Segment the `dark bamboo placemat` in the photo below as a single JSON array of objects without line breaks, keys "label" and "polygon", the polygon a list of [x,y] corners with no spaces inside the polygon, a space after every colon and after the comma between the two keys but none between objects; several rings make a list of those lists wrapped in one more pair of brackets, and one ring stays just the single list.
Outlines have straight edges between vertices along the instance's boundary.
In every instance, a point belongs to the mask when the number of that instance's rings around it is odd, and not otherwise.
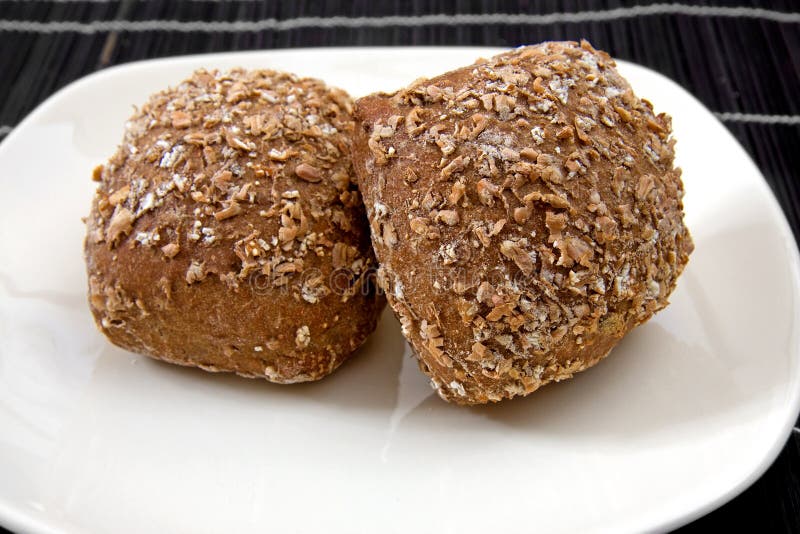
[{"label": "dark bamboo placemat", "polygon": [[[155,57],[234,50],[321,46],[454,45],[512,46],[540,41],[585,38],[616,57],[646,65],[677,81],[717,114],[757,163],[784,209],[796,237],[800,237],[800,3],[788,0],[770,2],[751,0],[681,3],[611,0],[526,1],[477,0],[391,1],[300,0],[285,2],[186,0],[166,2],[151,0],[0,0],[0,140],[50,94],[77,78],[108,66]],[[717,528],[736,530],[755,527],[760,532],[800,532],[800,432],[796,429],[773,466],[748,490],[728,504],[682,530],[699,532]]]}]

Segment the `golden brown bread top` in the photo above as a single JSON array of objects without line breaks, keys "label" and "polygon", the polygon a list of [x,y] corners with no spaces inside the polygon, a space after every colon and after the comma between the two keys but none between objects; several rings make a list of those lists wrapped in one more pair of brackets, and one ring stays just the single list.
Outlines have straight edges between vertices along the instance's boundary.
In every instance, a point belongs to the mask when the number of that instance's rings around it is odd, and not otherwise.
[{"label": "golden brown bread top", "polygon": [[[150,339],[150,330],[165,329],[165,336],[211,336],[204,342],[215,366],[221,367],[211,352],[231,351],[230,347],[215,347],[215,340],[237,335],[236,348],[272,366],[272,359],[290,358],[266,373],[279,381],[316,378],[338,365],[372,328],[382,303],[366,286],[374,262],[363,207],[354,180],[349,148],[353,126],[351,99],[343,91],[285,73],[236,69],[226,73],[199,70],[178,86],[152,96],[127,122],[124,140],[111,160],[94,175],[100,181],[87,226],[87,251],[92,306],[101,327],[116,342],[134,350],[165,358],[174,350],[176,361],[184,358],[181,339]],[[181,309],[188,306],[207,306],[206,314]],[[202,351],[202,344],[192,344],[194,357]]]},{"label": "golden brown bread top", "polygon": [[428,80],[420,80],[392,95],[373,95],[357,100],[354,162],[372,226],[373,239],[388,297],[440,395],[455,402],[476,403],[529,393],[547,381],[562,377],[602,357],[625,332],[664,306],[693,247],[683,222],[681,172],[674,168],[670,117],[654,114],[650,103],[636,97],[607,54],[594,50],[587,42],[526,46]]},{"label": "golden brown bread top", "polygon": [[[90,238],[93,243],[104,243],[110,250],[133,239],[142,247],[158,247],[166,257],[184,256],[194,260],[187,265],[186,278],[191,283],[211,273],[223,276],[232,288],[258,268],[282,281],[285,274],[303,270],[304,259],[337,246],[325,236],[329,220],[344,234],[360,232],[350,208],[360,202],[351,180],[348,153],[352,126],[350,98],[342,91],[328,88],[321,82],[278,72],[235,70],[226,74],[200,70],[177,88],[156,94],[127,122],[124,142],[101,174],[96,213]],[[339,242],[339,255],[351,253],[346,244]],[[272,235],[268,243],[259,236]]]}]

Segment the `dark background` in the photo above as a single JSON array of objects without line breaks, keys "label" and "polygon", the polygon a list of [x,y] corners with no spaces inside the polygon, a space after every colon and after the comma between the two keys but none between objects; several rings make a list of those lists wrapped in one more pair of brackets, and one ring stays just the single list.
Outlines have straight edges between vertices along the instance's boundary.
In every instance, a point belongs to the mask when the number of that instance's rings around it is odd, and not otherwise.
[{"label": "dark background", "polygon": [[[0,0],[0,140],[44,99],[73,80],[107,66],[156,57],[234,50],[322,46],[426,45],[466,45],[511,46],[542,41],[585,38],[616,57],[646,65],[677,81],[719,116],[760,167],[785,212],[796,237],[800,235],[800,11],[800,1],[765,2],[754,0],[694,2],[693,6],[764,8],[768,11],[750,10],[714,12],[669,8],[672,13],[651,14],[620,12],[612,20],[544,24],[514,23],[458,25],[427,23],[420,25],[377,28],[357,27],[274,29],[241,32],[205,31],[188,33],[162,30],[139,31],[123,24],[115,31],[103,30],[92,33],[58,30],[48,23],[60,21],[249,21],[306,17],[506,13],[538,14],[543,13],[598,11],[654,4],[646,1],[507,1],[487,0],[387,1],[369,0],[343,1],[301,0],[282,2],[187,0],[167,2],[148,0],[63,1],[47,0]],[[761,532],[800,532],[800,432],[794,431],[777,460],[765,475],[739,497],[681,531],[757,529]],[[774,12],[797,13],[788,22]],[[4,21],[40,22],[34,25]]]}]

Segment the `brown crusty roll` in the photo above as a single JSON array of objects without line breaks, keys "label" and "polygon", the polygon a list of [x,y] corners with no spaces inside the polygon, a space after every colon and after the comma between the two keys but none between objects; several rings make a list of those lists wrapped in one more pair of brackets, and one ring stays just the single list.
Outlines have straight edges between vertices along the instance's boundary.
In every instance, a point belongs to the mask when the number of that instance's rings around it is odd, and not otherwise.
[{"label": "brown crusty roll", "polygon": [[370,275],[375,265],[363,205],[355,185],[349,149],[353,125],[351,99],[343,91],[326,87],[322,82],[277,72],[235,70],[225,73],[200,70],[178,86],[152,96],[127,124],[123,141],[112,158],[94,173],[99,184],[87,222],[85,253],[89,282],[89,303],[98,326],[114,345],[165,361],[288,383],[324,378],[346,360],[374,328],[384,303]]},{"label": "brown crusty roll", "polygon": [[601,361],[626,333],[664,307],[694,245],[683,222],[681,170],[674,168],[670,117],[653,113],[651,103],[636,97],[607,54],[593,49],[588,43],[554,42],[516,49],[428,80],[419,80],[392,95],[376,94],[357,100],[354,163],[371,225],[373,243],[380,266],[378,278],[425,373],[443,399],[461,404],[479,404],[530,393],[548,382],[562,380]]}]

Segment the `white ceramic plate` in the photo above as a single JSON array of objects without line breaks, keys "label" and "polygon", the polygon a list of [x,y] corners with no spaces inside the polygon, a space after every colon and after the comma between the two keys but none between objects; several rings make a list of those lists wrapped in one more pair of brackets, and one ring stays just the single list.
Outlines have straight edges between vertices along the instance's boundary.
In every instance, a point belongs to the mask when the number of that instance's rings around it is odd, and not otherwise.
[{"label": "white ceramic plate", "polygon": [[675,527],[713,509],[743,490],[770,465],[787,438],[800,404],[798,253],[783,215],[758,170],[724,127],[691,96],[670,80],[637,65],[619,65],[638,93],[673,115],[679,162],[684,169],[687,220],[697,247],[667,310],[626,338],[607,361],[567,382],[546,387],[530,397],[483,408],[461,408],[441,402],[417,369],[393,316],[387,311],[378,330],[354,360],[320,383],[284,386],[171,366],[113,348],[95,329],[86,305],[81,216],[87,213],[93,188],[89,172],[113,152],[132,107],[160,88],[178,82],[197,67],[270,67],[320,77],[357,95],[394,87],[468,63],[496,49],[431,49],[340,49],[222,54],[151,61],[112,68],[80,80],[48,99],[0,144],[0,244],[0,525],[33,532],[376,532],[637,531]]}]

